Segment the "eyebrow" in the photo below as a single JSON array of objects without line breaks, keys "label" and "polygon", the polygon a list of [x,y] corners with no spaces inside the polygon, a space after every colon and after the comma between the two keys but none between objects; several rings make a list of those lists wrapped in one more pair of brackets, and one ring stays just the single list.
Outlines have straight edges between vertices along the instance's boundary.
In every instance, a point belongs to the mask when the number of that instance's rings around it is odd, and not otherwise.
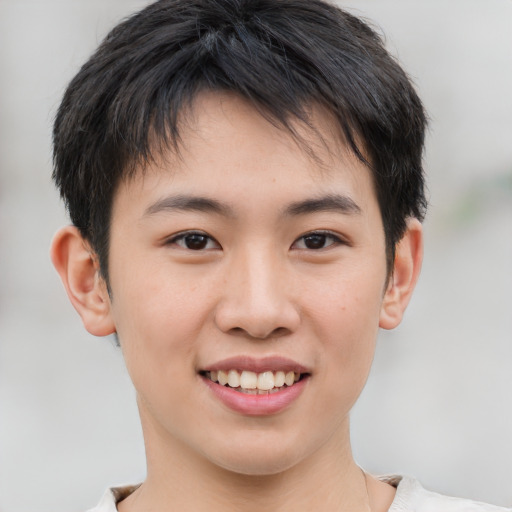
[{"label": "eyebrow", "polygon": [[338,212],[346,214],[361,214],[362,210],[350,197],[344,195],[334,194],[330,194],[320,197],[291,203],[285,210],[285,215],[294,216],[318,212]]},{"label": "eyebrow", "polygon": [[[192,211],[218,214],[227,217],[234,217],[235,215],[231,207],[214,199],[200,196],[177,195],[175,196],[169,196],[159,200],[148,207],[144,212],[144,216],[150,216],[160,212],[171,211]],[[331,194],[323,196],[294,202],[287,206],[284,211],[284,216],[296,216],[319,212],[326,212],[335,211],[347,214],[361,214],[361,209],[350,197],[337,194]]]},{"label": "eyebrow", "polygon": [[144,216],[149,216],[160,212],[171,211],[194,211],[199,212],[214,213],[225,216],[234,216],[232,209],[227,205],[219,202],[213,199],[199,196],[179,195],[162,198],[147,208],[144,213]]}]

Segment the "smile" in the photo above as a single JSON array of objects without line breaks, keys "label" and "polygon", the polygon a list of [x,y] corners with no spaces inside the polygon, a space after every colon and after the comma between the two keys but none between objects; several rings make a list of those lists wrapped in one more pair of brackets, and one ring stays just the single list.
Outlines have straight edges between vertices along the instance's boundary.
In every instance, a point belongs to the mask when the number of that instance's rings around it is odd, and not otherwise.
[{"label": "smile", "polygon": [[266,416],[280,413],[292,407],[307,388],[312,374],[311,369],[289,358],[278,356],[270,356],[262,358],[255,358],[242,355],[219,361],[199,370],[199,376],[211,393],[214,399],[236,413],[252,416]]},{"label": "smile", "polygon": [[266,395],[276,393],[292,386],[304,376],[301,373],[292,371],[266,371],[259,373],[246,370],[240,371],[233,369],[226,371],[222,370],[205,372],[204,376],[213,382],[233,389],[242,393],[254,395]]}]

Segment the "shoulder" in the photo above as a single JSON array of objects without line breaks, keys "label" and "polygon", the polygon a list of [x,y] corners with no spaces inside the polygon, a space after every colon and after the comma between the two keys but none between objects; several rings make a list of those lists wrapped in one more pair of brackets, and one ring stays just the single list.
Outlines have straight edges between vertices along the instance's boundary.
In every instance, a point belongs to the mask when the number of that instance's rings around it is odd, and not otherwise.
[{"label": "shoulder", "polygon": [[410,477],[392,476],[385,476],[380,479],[386,481],[397,488],[396,495],[389,512],[512,512],[512,508],[504,508],[491,505],[470,500],[445,496],[424,489],[418,481]]},{"label": "shoulder", "polygon": [[117,512],[117,503],[124,499],[132,493],[138,488],[140,484],[138,485],[134,485],[119,487],[114,487],[106,490],[101,500],[97,506],[87,511],[88,512]]}]

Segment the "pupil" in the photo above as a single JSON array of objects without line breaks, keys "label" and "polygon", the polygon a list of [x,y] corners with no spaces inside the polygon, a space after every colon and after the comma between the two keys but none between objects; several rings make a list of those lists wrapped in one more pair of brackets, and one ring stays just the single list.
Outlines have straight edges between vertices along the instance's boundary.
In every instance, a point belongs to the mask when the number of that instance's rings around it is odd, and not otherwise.
[{"label": "pupil", "polygon": [[306,237],[305,238],[305,244],[307,248],[312,249],[320,249],[324,247],[325,245],[326,239],[326,235],[316,234],[314,235],[310,235]]},{"label": "pupil", "polygon": [[191,234],[186,237],[185,240],[187,248],[194,250],[200,250],[205,248],[207,244],[208,237],[204,235],[196,234]]}]

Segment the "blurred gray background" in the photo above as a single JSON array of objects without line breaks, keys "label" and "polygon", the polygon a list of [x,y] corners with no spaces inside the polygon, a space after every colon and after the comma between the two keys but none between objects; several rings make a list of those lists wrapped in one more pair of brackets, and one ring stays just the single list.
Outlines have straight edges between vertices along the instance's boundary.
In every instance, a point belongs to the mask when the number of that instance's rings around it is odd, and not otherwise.
[{"label": "blurred gray background", "polygon": [[[340,3],[383,29],[389,47],[413,77],[430,113],[431,123],[426,159],[431,205],[426,225],[426,254],[422,277],[405,320],[395,332],[382,332],[372,376],[353,414],[353,439],[356,458],[364,468],[375,473],[399,472],[417,476],[424,485],[442,492],[512,506],[512,0],[354,0]],[[0,0],[0,512],[59,512],[82,511],[94,505],[108,485],[140,481],[145,475],[144,453],[133,390],[112,340],[93,338],[84,331],[49,261],[48,250],[52,234],[68,220],[50,181],[51,166],[50,137],[52,120],[65,86],[105,34],[122,17],[149,2],[132,0]]]}]

